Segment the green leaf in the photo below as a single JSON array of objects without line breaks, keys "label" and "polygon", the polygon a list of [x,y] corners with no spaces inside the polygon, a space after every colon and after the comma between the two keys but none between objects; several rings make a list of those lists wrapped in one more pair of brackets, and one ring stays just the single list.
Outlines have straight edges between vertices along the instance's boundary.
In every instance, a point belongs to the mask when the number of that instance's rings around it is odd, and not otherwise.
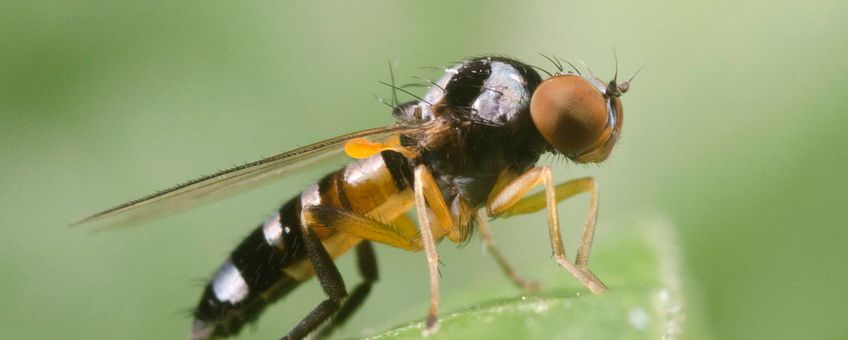
[{"label": "green leaf", "polygon": [[[591,268],[612,288],[608,293],[595,295],[571,282],[571,289],[548,290],[507,300],[477,304],[465,310],[440,315],[438,330],[430,339],[674,339],[686,332],[686,338],[706,338],[698,320],[691,329],[686,318],[690,313],[681,273],[680,256],[675,237],[668,222],[655,222],[637,226],[630,230],[620,230],[608,245],[593,252]],[[376,336],[371,339],[410,339],[422,337],[423,321],[418,321],[397,328]],[[559,276],[561,281],[565,271],[554,273]],[[551,282],[545,278],[541,282]]]}]

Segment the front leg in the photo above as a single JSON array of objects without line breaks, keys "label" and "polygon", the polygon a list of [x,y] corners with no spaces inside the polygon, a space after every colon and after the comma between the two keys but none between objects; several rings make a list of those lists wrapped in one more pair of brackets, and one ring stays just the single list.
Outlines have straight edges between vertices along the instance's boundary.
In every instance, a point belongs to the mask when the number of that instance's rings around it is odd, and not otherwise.
[{"label": "front leg", "polygon": [[495,243],[487,221],[488,216],[481,209],[478,213],[478,217],[480,237],[484,244],[488,253],[492,256],[505,275],[512,280],[515,285],[524,290],[530,292],[535,291],[540,287],[536,281],[526,279],[515,271],[498,249]]},{"label": "front leg", "polygon": [[[588,254],[594,232],[595,218],[597,211],[597,193],[593,180],[587,179],[571,181],[554,186],[550,169],[546,167],[539,167],[530,170],[514,179],[506,185],[497,193],[491,196],[487,203],[487,210],[491,216],[507,216],[537,211],[547,206],[548,215],[549,235],[554,256],[558,264],[569,272],[583,285],[597,295],[609,289],[588,269]],[[560,232],[556,203],[578,193],[587,191],[591,193],[590,208],[584,227],[577,263],[573,264],[567,259]],[[529,191],[537,185],[544,185],[544,191],[530,196],[524,197]]]}]

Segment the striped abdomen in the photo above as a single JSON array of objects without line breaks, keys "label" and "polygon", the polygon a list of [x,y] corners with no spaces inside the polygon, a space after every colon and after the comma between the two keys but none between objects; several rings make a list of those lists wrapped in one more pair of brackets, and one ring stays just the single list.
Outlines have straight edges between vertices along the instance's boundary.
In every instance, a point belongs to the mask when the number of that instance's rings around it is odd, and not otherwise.
[{"label": "striped abdomen", "polygon": [[[245,323],[256,318],[267,305],[284,296],[302,282],[310,278],[314,274],[304,246],[301,212],[303,206],[316,205],[326,205],[348,210],[383,221],[390,221],[408,210],[412,204],[411,184],[412,180],[411,167],[405,158],[390,150],[369,158],[354,162],[342,169],[325,176],[318,184],[314,184],[289,201],[275,214],[243,240],[219,269],[207,286],[199,303],[194,312],[194,320],[191,339],[205,339],[236,334]],[[333,230],[332,226],[313,228],[332,258],[339,256],[358,243],[361,239]]]}]

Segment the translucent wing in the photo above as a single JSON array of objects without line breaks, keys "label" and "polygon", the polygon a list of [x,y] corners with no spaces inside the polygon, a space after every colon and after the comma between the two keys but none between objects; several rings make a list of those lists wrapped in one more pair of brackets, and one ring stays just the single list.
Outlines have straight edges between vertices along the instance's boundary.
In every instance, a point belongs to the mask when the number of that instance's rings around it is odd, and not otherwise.
[{"label": "translucent wing", "polygon": [[364,130],[336,137],[272,156],[195,179],[184,183],[117,206],[92,215],[71,224],[75,225],[102,222],[104,227],[130,224],[180,211],[255,187],[272,179],[278,179],[306,166],[331,157],[340,154],[346,141],[361,137],[382,138],[392,134],[416,130],[416,127],[399,125]]}]

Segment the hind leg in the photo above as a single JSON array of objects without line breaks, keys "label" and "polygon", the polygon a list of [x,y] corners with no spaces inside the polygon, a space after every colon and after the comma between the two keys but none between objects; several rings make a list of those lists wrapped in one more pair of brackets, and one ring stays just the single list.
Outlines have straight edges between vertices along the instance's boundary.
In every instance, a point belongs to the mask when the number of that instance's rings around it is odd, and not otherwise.
[{"label": "hind leg", "polygon": [[347,295],[347,291],[343,280],[339,272],[332,259],[327,252],[317,235],[307,223],[301,223],[303,238],[307,253],[320,284],[328,298],[318,305],[282,339],[302,339],[317,328],[339,310],[341,304]]},{"label": "hind leg", "polygon": [[360,273],[364,280],[355,288],[348,298],[342,305],[330,324],[323,328],[319,334],[319,338],[328,336],[335,329],[343,325],[351,315],[359,309],[369,294],[371,290],[373,283],[378,280],[378,274],[376,258],[371,243],[367,240],[362,242],[356,247],[357,259]]}]

